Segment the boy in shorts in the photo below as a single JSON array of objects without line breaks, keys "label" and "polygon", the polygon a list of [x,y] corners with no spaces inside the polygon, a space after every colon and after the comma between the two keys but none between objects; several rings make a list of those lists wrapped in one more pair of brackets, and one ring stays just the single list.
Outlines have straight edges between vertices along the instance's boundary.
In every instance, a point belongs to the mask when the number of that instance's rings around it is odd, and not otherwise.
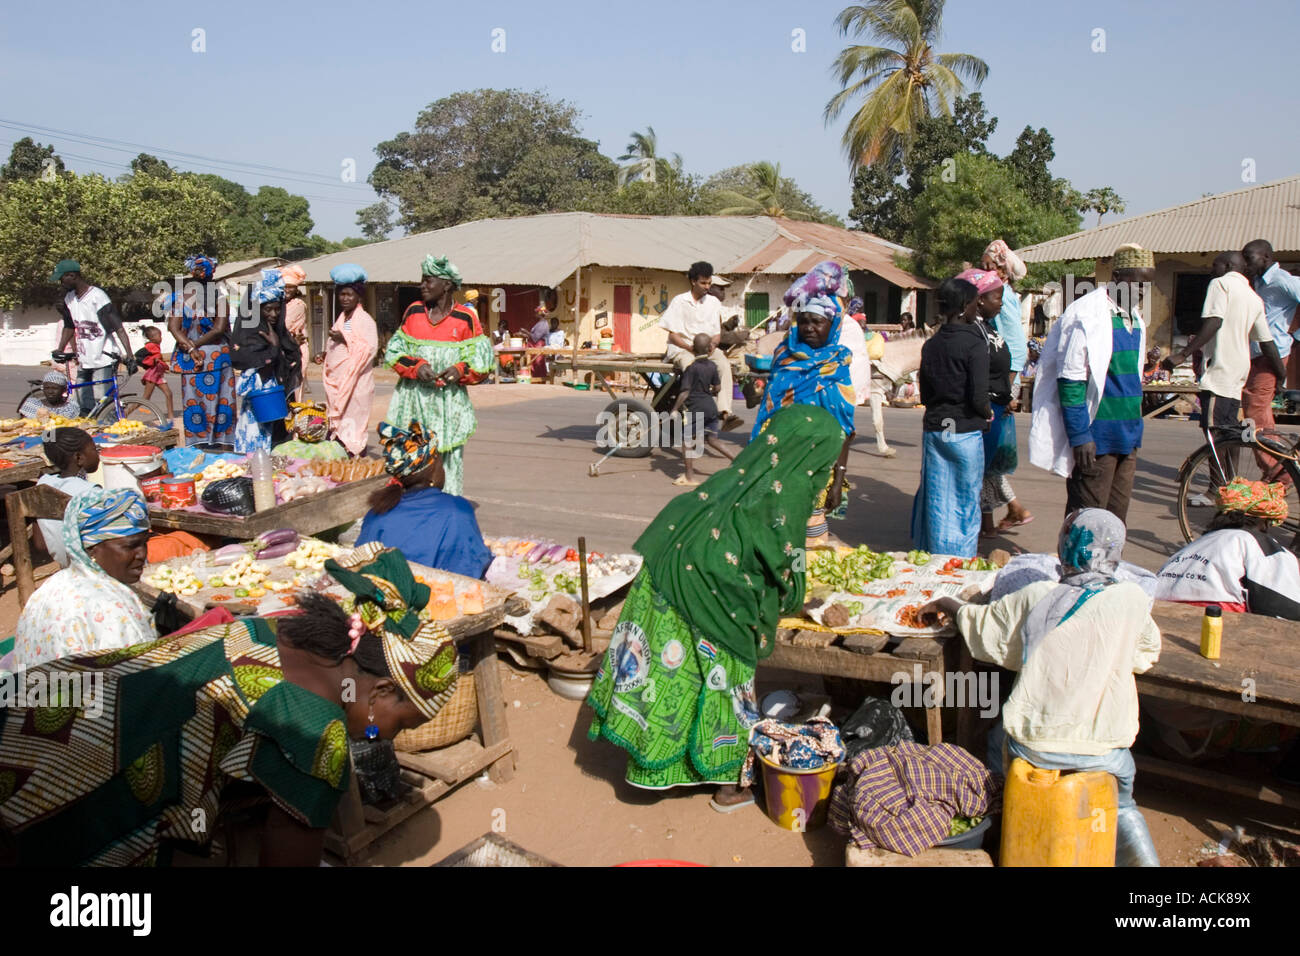
[{"label": "boy in shorts", "polygon": [[692,349],[695,359],[682,373],[679,392],[672,410],[674,416],[685,406],[687,413],[683,434],[682,452],[684,465],[684,474],[673,481],[676,486],[694,486],[699,484],[694,478],[692,459],[702,454],[705,445],[731,461],[735,456],[717,439],[721,429],[720,417],[715,398],[720,392],[721,380],[716,367],[709,357],[713,349],[711,337],[706,333],[699,333],[692,340]]}]

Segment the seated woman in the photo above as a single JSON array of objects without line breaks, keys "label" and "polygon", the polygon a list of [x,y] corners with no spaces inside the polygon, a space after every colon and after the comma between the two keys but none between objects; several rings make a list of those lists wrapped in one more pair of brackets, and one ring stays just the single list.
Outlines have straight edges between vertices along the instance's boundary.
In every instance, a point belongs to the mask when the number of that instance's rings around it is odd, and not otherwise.
[{"label": "seated woman", "polygon": [[392,477],[387,485],[370,497],[370,512],[365,516],[357,545],[375,542],[401,549],[410,561],[429,567],[481,579],[493,559],[478,527],[473,508],[465,498],[442,491],[445,477],[435,435],[424,433],[418,422],[412,421],[406,431],[386,422],[380,424],[379,432],[385,455],[385,468]]},{"label": "seated woman", "polygon": [[1146,672],[1157,662],[1161,644],[1160,633],[1150,614],[1151,602],[1138,585],[1115,578],[1126,535],[1124,523],[1103,509],[1080,509],[1066,517],[1058,541],[1062,581],[1034,583],[986,605],[965,604],[953,597],[940,597],[922,609],[923,616],[939,612],[952,616],[974,659],[1019,672],[1010,695],[1003,708],[1001,725],[989,737],[988,763],[994,772],[1002,772],[1002,738],[1005,733],[1008,754],[1041,769],[1107,771],[1118,783],[1117,866],[1159,866],[1144,818],[1133,797],[1135,765],[1130,749],[1139,729],[1138,695],[1133,675]]},{"label": "seated woman", "polygon": [[1300,621],[1300,558],[1268,534],[1267,528],[1286,520],[1288,512],[1284,486],[1237,478],[1218,490],[1218,512],[1210,524],[1206,534],[1174,553],[1160,570],[1157,581],[1156,599],[1200,605],[1218,604],[1224,611],[1253,613]]},{"label": "seated woman", "polygon": [[[48,430],[43,435],[43,453],[57,471],[39,477],[36,483],[50,486],[72,497],[98,486],[88,480],[87,475],[98,470],[100,461],[97,448],[90,434],[79,428],[61,427]],[[42,549],[61,566],[67,568],[70,559],[63,543],[63,520],[39,518],[33,530],[33,544]]]},{"label": "seated woman", "polygon": [[122,648],[158,638],[153,619],[130,586],[137,582],[144,570],[150,524],[144,499],[135,489],[106,490],[94,486],[71,499],[63,515],[63,543],[70,563],[41,586],[28,601],[17,622],[13,667],[23,669],[75,654]]},{"label": "seated woman", "polygon": [[831,413],[808,404],[776,409],[730,467],[713,475],[700,488],[678,495],[660,513],[634,545],[646,560],[631,589],[586,703],[595,711],[588,737],[604,737],[629,752],[626,781],[642,789],[661,790],[679,786],[726,785],[714,798],[713,807],[723,813],[753,801],[738,785],[748,747],[749,729],[759,718],[753,683],[757,662],[774,651],[778,619],[803,607],[805,576],[794,568],[803,553],[805,527],[816,499],[823,494],[844,440],[843,428]]},{"label": "seated woman", "polygon": [[[430,589],[416,582],[402,554],[372,546],[325,567],[353,596],[342,606],[320,594],[304,594],[299,613],[273,619],[250,618],[160,641],[62,659],[57,666],[95,684],[94,706],[0,710],[0,769],[11,783],[0,791],[0,865],[166,865],[174,849],[205,849],[230,789],[257,787],[269,798],[261,848],[262,865],[318,866],[326,830],[348,785],[350,740],[385,741],[434,717],[453,693],[458,676],[456,650],[442,625],[419,617],[429,600]],[[47,666],[26,673],[27,684]]]},{"label": "seated woman", "polygon": [[43,377],[41,397],[31,396],[24,400],[19,410],[19,417],[42,419],[57,415],[67,418],[79,418],[81,413],[78,403],[70,394],[69,380],[63,372],[52,370]]}]

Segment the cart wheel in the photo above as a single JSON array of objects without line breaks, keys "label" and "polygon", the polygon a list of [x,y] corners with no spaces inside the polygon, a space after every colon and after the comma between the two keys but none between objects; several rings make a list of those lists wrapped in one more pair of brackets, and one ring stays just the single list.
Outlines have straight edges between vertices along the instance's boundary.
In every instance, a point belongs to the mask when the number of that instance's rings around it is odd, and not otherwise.
[{"label": "cart wheel", "polygon": [[648,404],[635,398],[620,398],[610,403],[602,412],[603,420],[609,422],[609,427],[602,425],[602,433],[611,434],[618,447],[613,452],[614,457],[633,458],[645,457],[652,452],[651,427],[655,414]]}]

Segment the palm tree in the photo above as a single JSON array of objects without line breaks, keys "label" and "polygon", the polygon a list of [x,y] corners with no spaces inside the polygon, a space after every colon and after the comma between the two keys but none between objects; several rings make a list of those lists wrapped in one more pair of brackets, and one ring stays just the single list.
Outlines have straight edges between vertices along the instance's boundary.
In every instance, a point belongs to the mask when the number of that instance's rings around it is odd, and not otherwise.
[{"label": "palm tree", "polygon": [[1089,190],[1084,197],[1084,206],[1082,211],[1092,210],[1098,213],[1097,225],[1100,225],[1102,217],[1106,214],[1113,212],[1121,215],[1126,210],[1126,204],[1114,189],[1110,187],[1100,187]]},{"label": "palm tree", "polygon": [[746,194],[730,190],[718,193],[718,198],[729,205],[719,210],[717,215],[760,215],[805,220],[813,218],[804,212],[786,210],[782,197],[784,190],[779,163],[775,164],[765,161],[760,161],[749,166],[747,171],[752,184],[752,193]]},{"label": "palm tree", "polygon": [[625,153],[618,158],[623,161],[632,161],[627,165],[619,168],[617,178],[619,188],[636,181],[655,183],[664,175],[681,174],[683,170],[683,162],[680,154],[674,152],[672,163],[657,155],[657,136],[652,126],[647,126],[645,133],[635,131],[630,134],[631,138]]},{"label": "palm tree", "polygon": [[828,102],[823,115],[827,124],[834,122],[851,103],[866,97],[850,120],[841,141],[854,175],[860,167],[896,158],[907,144],[919,120],[937,113],[950,114],[952,101],[965,91],[964,77],[977,86],[987,77],[988,64],[973,55],[935,52],[932,45],[940,38],[944,0],[869,0],[865,4],[846,7],[835,20],[841,34],[869,35],[893,46],[851,45],[842,50],[831,67],[843,89]]}]

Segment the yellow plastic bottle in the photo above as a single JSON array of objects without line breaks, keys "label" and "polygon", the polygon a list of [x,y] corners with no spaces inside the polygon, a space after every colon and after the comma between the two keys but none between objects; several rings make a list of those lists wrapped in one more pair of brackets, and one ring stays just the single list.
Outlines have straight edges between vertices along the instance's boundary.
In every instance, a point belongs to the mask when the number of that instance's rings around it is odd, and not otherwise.
[{"label": "yellow plastic bottle", "polygon": [[1011,764],[1004,791],[1000,866],[1035,866],[1114,867],[1116,853],[1117,785],[1113,775],[1099,771],[1067,772],[1037,768],[1017,757]]}]

